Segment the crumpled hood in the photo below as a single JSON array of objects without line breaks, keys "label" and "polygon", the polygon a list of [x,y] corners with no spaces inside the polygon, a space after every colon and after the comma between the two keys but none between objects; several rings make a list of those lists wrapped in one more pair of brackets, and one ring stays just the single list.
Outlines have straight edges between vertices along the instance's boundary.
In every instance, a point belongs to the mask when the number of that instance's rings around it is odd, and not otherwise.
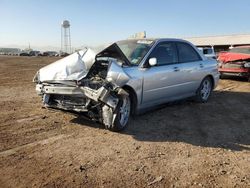
[{"label": "crumpled hood", "polygon": [[250,59],[250,54],[237,53],[227,52],[221,52],[219,55],[218,60],[223,63],[225,63],[239,60],[243,60]]},{"label": "crumpled hood", "polygon": [[57,61],[42,68],[37,72],[39,72],[38,77],[38,81],[42,82],[56,80],[56,81],[69,80],[79,80],[83,78],[87,75],[88,71],[95,61],[95,59],[96,53],[92,50],[88,48],[87,48],[83,50],[82,50]]},{"label": "crumpled hood", "polygon": [[88,73],[92,65],[95,63],[96,57],[110,57],[117,58],[123,60],[126,65],[129,65],[130,63],[115,42],[113,44],[104,49],[99,49],[98,53],[93,51],[93,50],[89,48],[85,48],[85,49],[68,56],[55,62],[44,67],[39,70],[34,79],[34,82],[66,81],[77,81],[83,79]]}]

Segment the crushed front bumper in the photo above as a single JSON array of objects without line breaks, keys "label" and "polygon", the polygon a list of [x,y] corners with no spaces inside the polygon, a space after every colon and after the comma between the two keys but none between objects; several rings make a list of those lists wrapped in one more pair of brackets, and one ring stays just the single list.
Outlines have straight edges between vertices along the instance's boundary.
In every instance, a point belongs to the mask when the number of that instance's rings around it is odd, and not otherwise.
[{"label": "crushed front bumper", "polygon": [[36,87],[36,91],[38,95],[42,95],[43,97],[43,102],[48,106],[50,105],[49,100],[45,100],[45,96],[47,96],[47,98],[51,95],[58,95],[75,97],[86,98],[92,100],[96,102],[100,102],[105,104],[113,109],[115,109],[118,103],[119,99],[111,94],[110,90],[106,88],[103,86],[96,90],[88,87],[82,87],[62,86],[57,86],[49,85],[37,84]]},{"label": "crushed front bumper", "polygon": [[250,69],[248,68],[219,68],[219,72],[224,75],[233,76],[248,77],[250,76]]}]

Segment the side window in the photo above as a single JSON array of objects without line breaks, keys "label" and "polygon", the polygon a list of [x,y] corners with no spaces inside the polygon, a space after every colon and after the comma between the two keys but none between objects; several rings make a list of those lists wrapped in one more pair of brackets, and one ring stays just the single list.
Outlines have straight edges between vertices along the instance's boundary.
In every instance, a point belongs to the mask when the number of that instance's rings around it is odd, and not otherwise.
[{"label": "side window", "polygon": [[193,47],[186,43],[177,43],[177,44],[179,59],[180,64],[181,62],[185,62],[200,61],[201,59],[199,55],[195,50]]},{"label": "side window", "polygon": [[157,64],[158,66],[162,65],[173,64],[171,63],[176,63],[178,62],[178,58],[175,44],[173,43],[169,43],[170,42],[166,43],[161,43],[156,46],[150,55],[150,58],[155,57],[157,60]]}]

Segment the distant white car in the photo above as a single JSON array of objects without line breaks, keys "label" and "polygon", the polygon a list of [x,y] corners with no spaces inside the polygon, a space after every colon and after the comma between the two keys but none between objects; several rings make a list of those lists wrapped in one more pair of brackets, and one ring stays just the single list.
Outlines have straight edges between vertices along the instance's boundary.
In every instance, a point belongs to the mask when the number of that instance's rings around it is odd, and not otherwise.
[{"label": "distant white car", "polygon": [[210,58],[216,59],[216,55],[213,47],[198,47],[199,50],[203,53],[205,57]]}]

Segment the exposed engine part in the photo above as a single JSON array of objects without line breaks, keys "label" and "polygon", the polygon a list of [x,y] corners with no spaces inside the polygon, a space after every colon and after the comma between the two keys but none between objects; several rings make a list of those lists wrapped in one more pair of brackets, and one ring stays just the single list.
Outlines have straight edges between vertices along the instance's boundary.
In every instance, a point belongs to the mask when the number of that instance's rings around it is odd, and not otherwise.
[{"label": "exposed engine part", "polygon": [[111,92],[106,88],[103,86],[97,90],[92,89],[88,87],[80,87],[80,88],[85,96],[97,102],[102,102],[106,104],[114,109],[115,109],[118,103],[119,99],[116,97],[112,96]]}]

